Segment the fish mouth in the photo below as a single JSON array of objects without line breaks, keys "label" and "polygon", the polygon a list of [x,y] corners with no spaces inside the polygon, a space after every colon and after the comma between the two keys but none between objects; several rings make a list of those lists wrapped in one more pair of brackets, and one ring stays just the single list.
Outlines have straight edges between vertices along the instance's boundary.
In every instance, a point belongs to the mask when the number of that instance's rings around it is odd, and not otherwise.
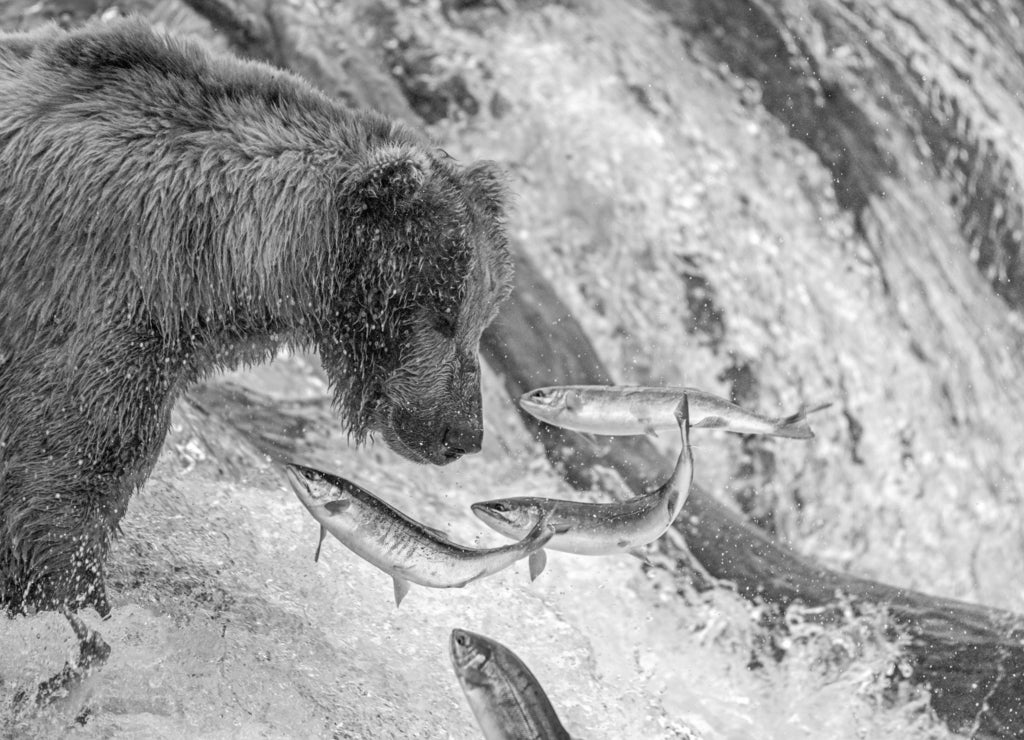
[{"label": "fish mouth", "polygon": [[449,646],[453,664],[460,673],[462,679],[472,684],[477,683],[484,678],[479,674],[479,670],[486,664],[490,657],[490,651],[487,638],[467,630],[456,628],[451,631]]},{"label": "fish mouth", "polygon": [[284,463],[286,477],[294,492],[301,497],[317,498],[320,494],[313,484],[321,483],[325,479],[325,475],[322,471],[296,463]]},{"label": "fish mouth", "polygon": [[289,463],[284,465],[284,469],[287,480],[295,493],[301,495],[310,495],[311,491],[309,484],[300,466]]},{"label": "fish mouth", "polygon": [[556,388],[538,388],[523,394],[519,400],[520,406],[528,410],[532,407],[535,408],[549,408],[557,405],[562,394]]},{"label": "fish mouth", "polygon": [[458,628],[452,630],[450,637],[450,648],[453,658],[458,662],[463,662],[465,656],[465,652],[472,647],[473,641],[470,633]]},{"label": "fish mouth", "polygon": [[471,509],[481,520],[490,525],[495,524],[501,524],[507,527],[516,527],[517,523],[513,515],[513,511],[511,506],[505,502],[500,501],[493,501],[479,502],[471,504]]},{"label": "fish mouth", "polygon": [[471,504],[471,508],[475,515],[488,526],[503,535],[514,538],[520,538],[527,537],[537,526],[540,519],[544,517],[544,511],[538,511],[534,505],[520,505],[513,499],[501,499],[489,501],[479,502]]}]

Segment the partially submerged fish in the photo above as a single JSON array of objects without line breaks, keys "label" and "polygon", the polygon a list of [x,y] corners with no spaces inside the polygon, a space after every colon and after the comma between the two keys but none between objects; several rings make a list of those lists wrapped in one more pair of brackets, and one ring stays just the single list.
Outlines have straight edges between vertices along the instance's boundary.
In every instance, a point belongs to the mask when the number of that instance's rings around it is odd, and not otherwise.
[{"label": "partially submerged fish", "polygon": [[475,503],[471,507],[475,514],[490,527],[507,536],[515,538],[534,528],[539,521],[547,521],[559,531],[547,544],[547,548],[583,555],[604,555],[628,552],[646,560],[640,548],[662,536],[679,514],[688,496],[693,477],[693,461],[689,438],[688,393],[684,393],[673,414],[681,436],[682,446],[675,469],[668,481],[655,491],[618,503],[603,504],[534,497],[515,497]]},{"label": "partially submerged fish", "polygon": [[632,435],[653,434],[676,427],[673,411],[685,393],[690,400],[690,428],[718,428],[737,433],[768,435],[808,440],[814,436],[805,417],[832,404],[828,403],[801,410],[787,417],[773,418],[749,411],[718,396],[692,388],[629,386],[596,386],[555,386],[536,389],[520,396],[520,407],[541,421],[578,432],[602,435]]},{"label": "partially submerged fish", "polygon": [[450,645],[451,657],[455,672],[486,740],[569,740],[570,736],[561,723],[550,701],[537,680],[521,659],[505,646],[484,636],[461,629],[454,629],[451,634]]},{"label": "partially submerged fish", "polygon": [[491,549],[472,549],[451,542],[443,533],[415,521],[356,484],[334,475],[298,464],[286,464],[285,469],[289,483],[300,500],[321,525],[320,537],[315,556],[317,561],[325,535],[329,532],[356,554],[393,577],[396,604],[400,605],[411,583],[437,588],[459,588],[474,580],[495,573],[528,556],[531,581],[545,569],[546,555],[542,549],[554,534],[546,518],[539,519],[518,543]]}]

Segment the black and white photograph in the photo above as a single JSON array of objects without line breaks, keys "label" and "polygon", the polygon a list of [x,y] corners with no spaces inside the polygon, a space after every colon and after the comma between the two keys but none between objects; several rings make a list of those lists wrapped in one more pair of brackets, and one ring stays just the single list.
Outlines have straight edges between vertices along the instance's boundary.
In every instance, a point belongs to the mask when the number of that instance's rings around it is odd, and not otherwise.
[{"label": "black and white photograph", "polygon": [[620,740],[1010,740],[1024,738],[1024,3],[1003,0],[0,0],[0,739]]}]

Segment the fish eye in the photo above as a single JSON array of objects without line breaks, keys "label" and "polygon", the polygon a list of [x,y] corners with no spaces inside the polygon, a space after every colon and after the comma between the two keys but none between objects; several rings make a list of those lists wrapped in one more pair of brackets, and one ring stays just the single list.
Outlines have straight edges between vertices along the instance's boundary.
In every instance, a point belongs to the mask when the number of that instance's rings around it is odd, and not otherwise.
[{"label": "fish eye", "polygon": [[461,633],[455,636],[455,642],[461,647],[468,647],[470,644],[470,640],[469,636],[464,633]]},{"label": "fish eye", "polygon": [[534,400],[542,400],[548,397],[548,392],[543,389],[537,389],[531,393],[530,397]]},{"label": "fish eye", "polygon": [[507,512],[511,509],[508,503],[502,502],[495,502],[490,505],[492,509],[498,512]]}]

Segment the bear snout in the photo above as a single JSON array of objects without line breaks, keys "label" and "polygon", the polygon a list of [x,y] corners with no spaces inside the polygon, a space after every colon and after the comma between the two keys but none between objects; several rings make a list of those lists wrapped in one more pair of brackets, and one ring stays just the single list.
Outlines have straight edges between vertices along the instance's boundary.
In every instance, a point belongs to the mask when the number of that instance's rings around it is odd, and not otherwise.
[{"label": "bear snout", "polygon": [[482,426],[478,424],[466,423],[462,419],[454,424],[447,426],[442,439],[443,453],[447,459],[453,461],[466,454],[474,454],[480,451],[482,447],[483,431]]},{"label": "bear snout", "polygon": [[421,413],[406,409],[396,409],[389,416],[382,431],[386,443],[395,451],[410,460],[442,466],[451,463],[465,455],[479,452],[482,446],[483,432],[482,414],[439,414],[425,410]]}]

